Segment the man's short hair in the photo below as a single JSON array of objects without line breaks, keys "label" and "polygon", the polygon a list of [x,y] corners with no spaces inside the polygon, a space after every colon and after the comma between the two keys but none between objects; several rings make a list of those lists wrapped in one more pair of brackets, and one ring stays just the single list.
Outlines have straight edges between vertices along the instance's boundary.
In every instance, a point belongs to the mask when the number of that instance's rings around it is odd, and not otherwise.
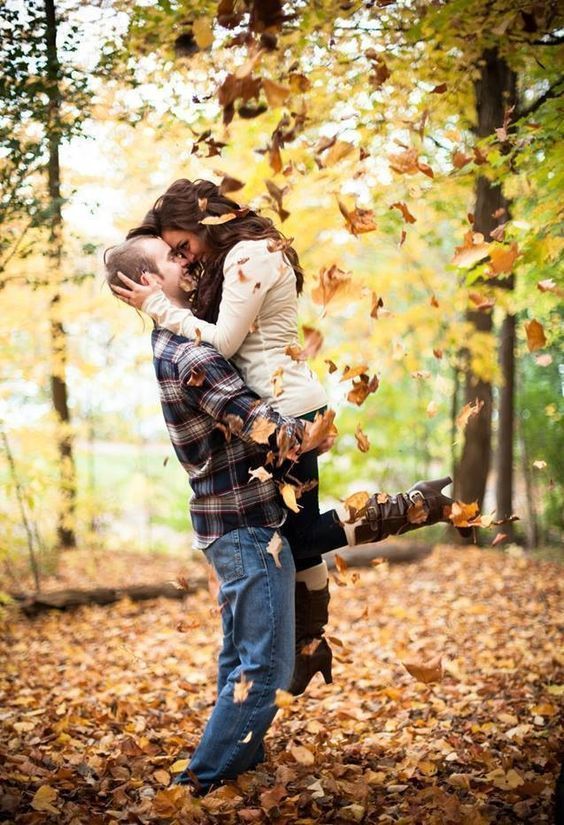
[{"label": "man's short hair", "polygon": [[140,284],[141,276],[144,272],[159,274],[159,269],[154,259],[144,248],[146,242],[150,236],[141,236],[132,238],[118,245],[108,248],[104,253],[105,276],[109,285],[123,286],[123,283],[117,275],[118,271]]}]

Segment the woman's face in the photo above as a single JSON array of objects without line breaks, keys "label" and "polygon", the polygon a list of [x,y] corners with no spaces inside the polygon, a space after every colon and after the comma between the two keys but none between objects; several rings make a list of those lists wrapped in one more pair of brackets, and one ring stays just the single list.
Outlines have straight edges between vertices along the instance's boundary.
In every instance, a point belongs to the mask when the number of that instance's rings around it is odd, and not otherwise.
[{"label": "woman's face", "polygon": [[173,249],[175,253],[183,257],[188,264],[198,261],[205,257],[209,250],[204,240],[194,233],[186,230],[176,229],[167,229],[162,232],[162,239]]}]

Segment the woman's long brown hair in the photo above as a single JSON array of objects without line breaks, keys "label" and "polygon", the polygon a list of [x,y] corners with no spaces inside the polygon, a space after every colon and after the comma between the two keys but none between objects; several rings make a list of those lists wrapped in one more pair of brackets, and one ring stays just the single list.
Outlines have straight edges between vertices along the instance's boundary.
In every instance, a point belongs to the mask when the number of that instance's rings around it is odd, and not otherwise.
[{"label": "woman's long brown hair", "polygon": [[[192,232],[204,241],[211,253],[204,263],[198,262],[191,273],[196,278],[197,284],[192,301],[192,308],[196,316],[213,324],[217,320],[222,293],[224,261],[231,248],[240,241],[251,239],[272,239],[277,248],[283,249],[285,255],[294,269],[298,294],[302,292],[304,276],[297,253],[288,240],[274,225],[271,220],[239,205],[221,193],[218,186],[208,181],[180,179],[173,183],[159,199],[145,217],[142,224],[129,232],[128,239],[142,235],[161,235],[164,230],[183,230]],[[238,217],[221,224],[201,224],[203,218],[222,215],[234,212]]]}]

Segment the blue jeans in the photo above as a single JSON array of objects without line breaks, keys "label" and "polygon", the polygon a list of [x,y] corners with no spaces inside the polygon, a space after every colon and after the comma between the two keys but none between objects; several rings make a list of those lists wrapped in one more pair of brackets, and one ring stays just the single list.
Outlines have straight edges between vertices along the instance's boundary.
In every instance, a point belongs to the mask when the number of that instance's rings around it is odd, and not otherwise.
[{"label": "blue jeans", "polygon": [[[294,589],[295,569],[289,545],[283,537],[279,557],[280,567],[276,566],[273,556],[267,552],[267,547],[275,532],[272,528],[251,527],[236,529],[217,540],[203,552],[215,570],[220,584],[218,602],[222,607],[223,644],[218,661],[218,699],[188,768],[205,788],[224,779],[232,779],[255,765],[264,758],[263,739],[277,711],[274,701],[276,689],[287,689],[291,680],[294,664]],[[234,702],[234,689],[243,675],[250,688],[243,701]],[[182,783],[182,773],[175,781]]]}]

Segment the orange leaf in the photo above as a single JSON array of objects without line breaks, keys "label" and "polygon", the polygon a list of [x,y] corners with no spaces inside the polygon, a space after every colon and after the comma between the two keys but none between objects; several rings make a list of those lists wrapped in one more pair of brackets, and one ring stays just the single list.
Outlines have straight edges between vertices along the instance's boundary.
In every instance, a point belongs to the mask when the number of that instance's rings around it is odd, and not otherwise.
[{"label": "orange leaf", "polygon": [[412,662],[410,663],[404,662],[403,665],[410,674],[419,681],[427,684],[429,683],[441,681],[443,675],[442,656],[439,655],[425,664]]},{"label": "orange leaf", "polygon": [[527,339],[527,345],[530,352],[532,352],[543,348],[547,342],[542,324],[534,319],[525,324],[525,328]]},{"label": "orange leaf", "polygon": [[365,453],[369,451],[370,447],[370,443],[368,438],[362,429],[359,423],[356,428],[355,435],[356,440],[359,451]]},{"label": "orange leaf", "polygon": [[233,702],[238,704],[242,703],[246,700],[253,685],[253,681],[248,681],[243,671],[239,681],[235,683],[233,693]]},{"label": "orange leaf", "polygon": [[267,444],[271,435],[275,432],[276,428],[275,424],[266,418],[262,417],[258,417],[253,423],[250,434],[251,439],[257,443],[262,444]]},{"label": "orange leaf", "polygon": [[473,526],[469,523],[478,515],[479,509],[477,501],[469,503],[454,501],[451,508],[451,512],[449,518],[452,523],[455,527],[466,527]]},{"label": "orange leaf", "polygon": [[356,207],[351,211],[338,199],[339,208],[346,222],[347,229],[354,235],[365,233],[376,230],[377,226],[374,220],[374,214],[373,210]]},{"label": "orange leaf", "polygon": [[267,78],[262,78],[262,85],[268,104],[272,108],[282,106],[289,97],[291,90],[290,88],[277,83]]},{"label": "orange leaf", "polygon": [[504,273],[511,273],[515,262],[519,255],[518,247],[517,243],[512,243],[510,247],[492,247],[489,253],[490,259],[490,273],[496,275]]},{"label": "orange leaf", "polygon": [[395,202],[389,207],[392,209],[394,208],[400,211],[406,223],[412,224],[416,222],[416,219],[409,210],[407,206],[404,202]]},{"label": "orange leaf", "polygon": [[490,254],[490,244],[484,242],[484,236],[480,233],[474,233],[471,230],[464,235],[464,244],[455,249],[455,254],[451,262],[454,265],[463,268],[470,268],[485,258]]},{"label": "orange leaf", "polygon": [[340,291],[350,285],[351,279],[350,275],[337,267],[335,264],[330,267],[320,270],[319,276],[319,283],[312,291],[311,295],[313,302],[326,306],[333,297]]},{"label": "orange leaf", "polygon": [[484,401],[480,400],[477,398],[472,402],[470,402],[463,406],[463,407],[456,418],[456,426],[461,435],[465,430],[470,419],[479,414],[484,405]]},{"label": "orange leaf", "polygon": [[368,365],[363,364],[355,367],[346,366],[340,379],[340,383],[341,382],[354,378],[366,373],[368,370]]}]

